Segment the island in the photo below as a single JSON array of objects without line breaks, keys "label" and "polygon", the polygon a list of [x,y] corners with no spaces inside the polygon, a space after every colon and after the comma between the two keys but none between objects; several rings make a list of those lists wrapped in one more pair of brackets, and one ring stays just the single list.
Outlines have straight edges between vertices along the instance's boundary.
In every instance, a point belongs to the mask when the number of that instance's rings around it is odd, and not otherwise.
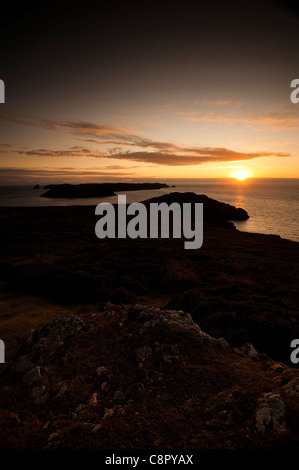
[{"label": "island", "polygon": [[150,190],[165,188],[170,187],[166,184],[162,183],[90,183],[88,184],[51,184],[44,187],[44,189],[49,189],[46,193],[41,194],[40,197],[53,198],[83,198],[106,197],[115,196],[117,192],[127,191]]}]

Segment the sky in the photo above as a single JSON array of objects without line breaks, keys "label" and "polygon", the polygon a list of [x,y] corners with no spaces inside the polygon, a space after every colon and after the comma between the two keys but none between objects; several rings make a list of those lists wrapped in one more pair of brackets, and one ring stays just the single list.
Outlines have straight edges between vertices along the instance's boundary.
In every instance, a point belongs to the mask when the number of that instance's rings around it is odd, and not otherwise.
[{"label": "sky", "polygon": [[299,31],[299,15],[289,2],[254,0],[250,2],[230,1],[202,2],[198,0],[170,1],[82,2],[77,6],[63,1],[56,7],[54,2],[32,7],[30,3],[10,7],[5,14],[0,34],[0,78],[5,82],[5,103],[0,103],[0,184],[71,182],[99,182],[114,179],[121,181],[158,179],[162,182],[172,178],[275,177],[299,178],[299,104],[291,101],[291,81],[299,77],[298,57]]}]

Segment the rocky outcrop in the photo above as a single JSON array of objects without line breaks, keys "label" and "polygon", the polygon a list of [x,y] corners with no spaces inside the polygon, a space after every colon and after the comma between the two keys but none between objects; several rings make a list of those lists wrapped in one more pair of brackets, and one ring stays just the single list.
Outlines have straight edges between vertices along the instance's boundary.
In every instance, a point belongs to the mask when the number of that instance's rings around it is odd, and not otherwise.
[{"label": "rocky outcrop", "polygon": [[266,429],[269,428],[279,432],[286,430],[285,419],[285,404],[280,395],[271,393],[265,393],[262,398],[259,399],[258,404],[258,408],[256,414],[256,425],[257,431],[261,433],[265,433]]},{"label": "rocky outcrop", "polygon": [[48,362],[60,347],[64,346],[64,339],[70,335],[79,332],[82,328],[84,324],[81,319],[68,315],[64,315],[56,318],[52,322],[40,325],[36,330],[32,330],[26,333],[23,338],[19,347],[18,352],[17,364],[29,357],[37,364],[41,365]]},{"label": "rocky outcrop", "polygon": [[177,447],[194,448],[241,448],[298,446],[299,438],[294,422],[298,419],[299,372],[258,353],[253,345],[247,344],[240,348],[232,348],[224,338],[214,338],[202,331],[188,313],[146,305],[115,305],[107,303],[95,311],[79,316],[63,315],[25,334],[21,341],[17,356],[8,364],[2,378],[0,419],[4,441],[22,447],[47,448],[108,448],[133,448]]},{"label": "rocky outcrop", "polygon": [[221,221],[245,220],[249,218],[249,216],[246,210],[215,200],[205,195],[201,195],[190,192],[181,193],[177,192],[172,192],[174,193],[167,194],[144,201],[145,204],[156,203],[160,203],[164,202],[170,204],[177,201],[179,204],[188,203],[194,204],[197,203],[203,203],[204,210],[203,211],[203,215],[205,220],[210,222],[216,220]]}]

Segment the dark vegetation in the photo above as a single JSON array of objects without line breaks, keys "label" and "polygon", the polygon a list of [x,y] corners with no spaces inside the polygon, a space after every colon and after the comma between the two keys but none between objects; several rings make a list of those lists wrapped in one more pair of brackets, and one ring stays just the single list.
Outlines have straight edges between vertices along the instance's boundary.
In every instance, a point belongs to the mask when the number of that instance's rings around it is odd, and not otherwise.
[{"label": "dark vegetation", "polygon": [[93,206],[30,208],[0,208],[1,225],[0,242],[1,249],[0,280],[7,291],[34,294],[58,303],[89,304],[100,305],[107,301],[119,304],[142,302],[190,312],[193,318],[205,332],[213,336],[226,338],[232,346],[238,346],[250,341],[260,352],[264,352],[274,359],[284,361],[291,365],[289,360],[291,340],[298,337],[299,311],[299,255],[298,244],[272,236],[240,232],[221,217],[209,217],[207,200],[204,204],[204,240],[202,248],[195,250],[184,250],[183,240],[119,239],[97,239],[94,229],[97,219]]}]

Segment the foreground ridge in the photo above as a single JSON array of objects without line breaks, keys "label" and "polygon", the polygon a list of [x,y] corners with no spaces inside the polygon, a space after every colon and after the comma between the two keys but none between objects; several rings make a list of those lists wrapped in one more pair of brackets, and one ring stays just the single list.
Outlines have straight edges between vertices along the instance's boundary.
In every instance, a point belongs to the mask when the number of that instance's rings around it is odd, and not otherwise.
[{"label": "foreground ridge", "polygon": [[238,348],[232,348],[224,338],[214,338],[203,332],[188,312],[164,309],[151,305],[114,305],[108,302],[93,312],[83,315],[62,315],[26,333],[22,339],[16,356],[4,369],[1,376],[1,441],[3,447],[55,448],[205,448],[298,447],[298,418],[299,372],[271,359],[267,355],[258,353],[250,343]]}]

